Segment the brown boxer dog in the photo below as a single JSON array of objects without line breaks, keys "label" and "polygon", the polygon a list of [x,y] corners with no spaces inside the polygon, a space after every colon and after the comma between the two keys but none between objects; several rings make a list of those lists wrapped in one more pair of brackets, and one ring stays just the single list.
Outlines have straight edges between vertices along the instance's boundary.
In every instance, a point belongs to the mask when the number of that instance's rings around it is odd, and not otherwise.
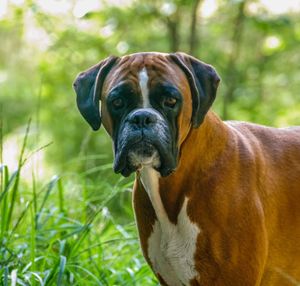
[{"label": "brown boxer dog", "polygon": [[[278,129],[240,122],[223,122],[209,109],[215,98],[220,78],[212,67],[186,54],[138,53],[119,58],[109,57],[79,75],[74,83],[79,111],[95,131],[100,127],[101,122],[114,141],[114,171],[126,176],[136,172],[133,194],[133,202],[143,254],[162,285],[176,286],[187,285],[230,286],[279,285],[300,285],[300,127]],[[99,112],[99,101],[101,101],[101,112]]]}]

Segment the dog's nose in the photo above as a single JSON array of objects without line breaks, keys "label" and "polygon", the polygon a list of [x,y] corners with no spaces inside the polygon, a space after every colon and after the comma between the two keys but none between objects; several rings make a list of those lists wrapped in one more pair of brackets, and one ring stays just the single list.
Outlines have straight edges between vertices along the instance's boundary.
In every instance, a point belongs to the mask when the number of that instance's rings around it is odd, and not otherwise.
[{"label": "dog's nose", "polygon": [[134,111],[129,117],[128,120],[130,124],[135,125],[139,127],[148,127],[157,122],[157,118],[156,114],[151,112],[152,111],[144,110],[136,110],[138,111]]}]

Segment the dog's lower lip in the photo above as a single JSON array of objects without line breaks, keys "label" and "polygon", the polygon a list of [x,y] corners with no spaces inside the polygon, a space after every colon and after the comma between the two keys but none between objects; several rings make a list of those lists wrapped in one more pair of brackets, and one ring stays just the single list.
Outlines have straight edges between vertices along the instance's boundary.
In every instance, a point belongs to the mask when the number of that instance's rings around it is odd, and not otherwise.
[{"label": "dog's lower lip", "polygon": [[124,176],[128,176],[129,174],[133,172],[142,170],[143,167],[148,166],[152,166],[152,160],[151,162],[146,160],[137,164],[133,164],[130,158],[130,153],[133,152],[141,156],[142,157],[149,158],[147,157],[151,158],[156,151],[158,155],[157,149],[151,140],[147,140],[144,139],[140,140],[136,140],[132,142],[132,140],[128,145],[125,150],[123,150],[121,157],[121,161],[122,162],[118,161],[119,162],[115,167],[115,171],[116,173],[120,173]]},{"label": "dog's lower lip", "polygon": [[[173,150],[171,145],[169,136],[167,132],[161,138],[154,132],[140,130],[140,132],[136,131],[128,137],[126,137],[127,133],[121,134],[117,141],[114,165],[114,169],[115,173],[121,173],[123,176],[141,170],[145,166],[151,167],[158,171],[164,177],[169,175],[174,170],[176,165],[175,158],[173,158]],[[155,152],[157,152],[157,157],[154,161],[148,162],[147,158],[151,158]],[[139,156],[144,159],[139,163]],[[134,157],[130,154],[133,153],[138,157]]]},{"label": "dog's lower lip", "polygon": [[[122,152],[121,157],[121,159],[119,156],[117,163],[118,161],[117,165],[115,160],[114,166],[114,169],[115,173],[122,173],[126,168],[125,162],[127,161],[128,149],[127,152]],[[131,141],[133,142],[130,142],[131,147],[132,146],[136,144],[137,144],[142,141],[142,138],[137,138]]]}]

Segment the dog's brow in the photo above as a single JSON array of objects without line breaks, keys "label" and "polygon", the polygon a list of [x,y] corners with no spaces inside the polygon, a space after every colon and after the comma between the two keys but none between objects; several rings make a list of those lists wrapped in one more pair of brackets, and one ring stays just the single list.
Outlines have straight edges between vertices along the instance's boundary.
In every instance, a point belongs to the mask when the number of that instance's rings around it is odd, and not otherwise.
[{"label": "dog's brow", "polygon": [[132,85],[125,82],[122,82],[120,83],[116,86],[111,89],[108,93],[108,97],[112,96],[118,93],[125,93],[132,94],[134,93],[134,89]]}]

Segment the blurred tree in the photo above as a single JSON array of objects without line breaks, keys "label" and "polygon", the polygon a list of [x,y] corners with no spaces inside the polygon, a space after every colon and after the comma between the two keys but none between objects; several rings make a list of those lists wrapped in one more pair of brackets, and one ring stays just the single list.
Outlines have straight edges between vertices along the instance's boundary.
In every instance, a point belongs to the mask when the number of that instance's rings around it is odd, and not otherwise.
[{"label": "blurred tree", "polygon": [[243,28],[244,30],[245,12],[246,0],[244,1],[237,2],[236,6],[236,15],[233,21],[233,26],[232,30],[233,32],[231,42],[231,48],[230,52],[228,56],[228,62],[226,70],[226,75],[227,89],[223,96],[224,100],[223,105],[223,111],[222,116],[224,119],[228,119],[228,105],[232,100],[233,93],[236,87],[237,87],[237,83],[239,75],[237,69],[237,64],[239,57],[242,42]]},{"label": "blurred tree", "polygon": [[190,33],[189,46],[190,46],[189,50],[189,54],[193,55],[194,54],[195,54],[196,49],[199,48],[199,37],[198,28],[197,30],[199,16],[198,13],[198,9],[203,0],[196,0],[192,6],[192,13],[190,29]]}]

